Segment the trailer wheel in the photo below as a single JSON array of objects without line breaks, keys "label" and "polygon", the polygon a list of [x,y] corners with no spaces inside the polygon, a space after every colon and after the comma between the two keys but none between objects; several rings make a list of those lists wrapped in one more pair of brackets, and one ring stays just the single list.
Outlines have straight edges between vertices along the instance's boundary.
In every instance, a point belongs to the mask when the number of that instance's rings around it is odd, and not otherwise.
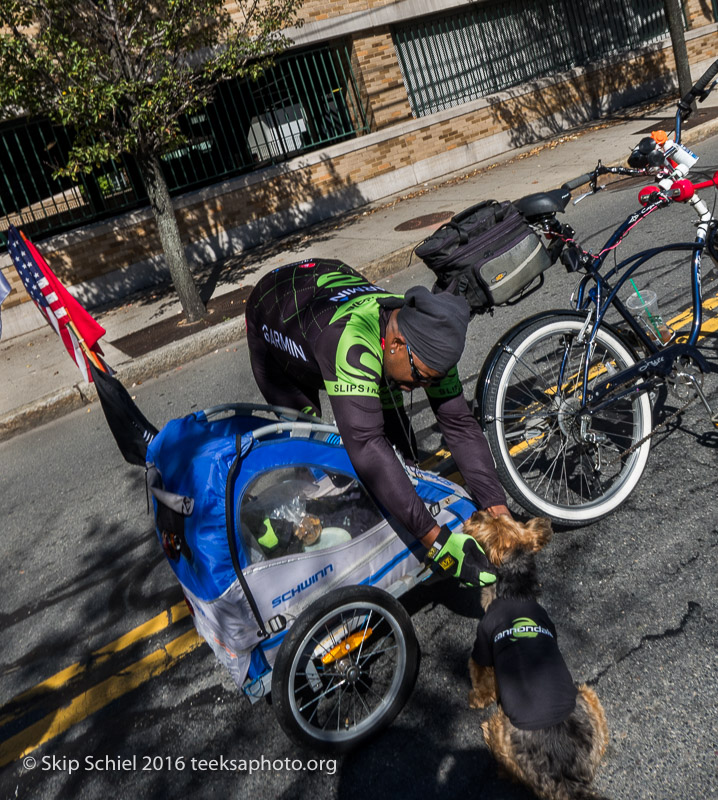
[{"label": "trailer wheel", "polygon": [[300,615],[287,634],[277,655],[272,677],[272,698],[278,721],[287,735],[300,745],[321,751],[345,752],[361,744],[389,725],[403,708],[413,689],[418,674],[420,651],[409,615],[396,599],[383,590],[366,586],[351,586],[333,590],[317,600]]}]

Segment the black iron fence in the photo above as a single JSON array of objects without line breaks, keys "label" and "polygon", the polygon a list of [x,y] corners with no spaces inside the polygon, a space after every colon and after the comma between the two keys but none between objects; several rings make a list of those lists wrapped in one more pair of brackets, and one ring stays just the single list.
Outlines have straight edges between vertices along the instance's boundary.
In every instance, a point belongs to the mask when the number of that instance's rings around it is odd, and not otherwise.
[{"label": "black iron fence", "polygon": [[[256,81],[234,80],[221,85],[212,104],[180,120],[186,143],[163,155],[162,162],[171,193],[177,194],[222,180],[358,135],[367,130],[365,110],[351,65],[349,46],[343,43],[286,54]],[[44,120],[19,120],[0,126],[0,233],[12,222],[31,236],[46,236],[144,205],[148,202],[137,166],[129,156],[103,164],[91,174],[74,179],[52,177],[65,164],[73,132]]]}]

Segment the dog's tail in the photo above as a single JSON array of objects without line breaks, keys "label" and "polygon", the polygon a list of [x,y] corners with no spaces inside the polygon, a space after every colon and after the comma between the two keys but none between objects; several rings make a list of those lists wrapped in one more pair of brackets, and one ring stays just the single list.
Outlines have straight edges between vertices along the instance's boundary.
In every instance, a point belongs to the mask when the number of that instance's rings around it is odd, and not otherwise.
[{"label": "dog's tail", "polygon": [[592,789],[585,779],[574,779],[565,774],[559,775],[551,775],[549,770],[540,774],[528,772],[522,758],[518,757],[517,762],[532,789],[541,797],[550,797],[556,800],[612,800],[606,796]]},{"label": "dog's tail", "polygon": [[610,800],[590,788],[590,783],[605,751],[608,733],[603,710],[594,691],[586,686],[580,686],[575,711],[563,722],[538,731],[526,731],[513,728],[511,736],[515,761],[528,782],[539,796],[555,798],[555,800]]}]

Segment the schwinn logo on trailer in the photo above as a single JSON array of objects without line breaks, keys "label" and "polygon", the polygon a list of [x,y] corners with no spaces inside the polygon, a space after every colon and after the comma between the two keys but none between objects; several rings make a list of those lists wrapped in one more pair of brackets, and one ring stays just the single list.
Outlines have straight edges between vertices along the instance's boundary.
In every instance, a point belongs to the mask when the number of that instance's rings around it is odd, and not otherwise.
[{"label": "schwinn logo on trailer", "polygon": [[333,565],[329,564],[324,568],[315,573],[307,579],[301,582],[295,587],[289,589],[282,594],[276,597],[272,601],[272,607],[274,608],[289,600],[317,583],[320,579],[325,577],[331,572],[333,572]]}]

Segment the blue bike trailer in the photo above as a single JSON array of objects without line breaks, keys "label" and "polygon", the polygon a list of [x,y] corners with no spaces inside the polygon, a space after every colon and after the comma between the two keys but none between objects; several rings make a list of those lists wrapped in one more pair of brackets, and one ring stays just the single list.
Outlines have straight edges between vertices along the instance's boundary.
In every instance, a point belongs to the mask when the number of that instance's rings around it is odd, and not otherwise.
[{"label": "blue bike trailer", "polygon": [[[355,472],[335,427],[283,408],[235,403],[169,421],[147,448],[148,485],[152,493],[158,539],[192,609],[195,626],[240,687],[258,681],[263,694],[280,644],[296,618],[317,599],[340,587],[363,585],[383,589],[397,596],[411,586],[420,570],[424,547],[388,517],[367,492]],[[477,509],[463,488],[432,473],[406,468],[417,492],[440,524],[457,527]],[[266,414],[278,415],[279,421],[268,421]],[[246,692],[250,698],[258,693],[256,687]]]}]

